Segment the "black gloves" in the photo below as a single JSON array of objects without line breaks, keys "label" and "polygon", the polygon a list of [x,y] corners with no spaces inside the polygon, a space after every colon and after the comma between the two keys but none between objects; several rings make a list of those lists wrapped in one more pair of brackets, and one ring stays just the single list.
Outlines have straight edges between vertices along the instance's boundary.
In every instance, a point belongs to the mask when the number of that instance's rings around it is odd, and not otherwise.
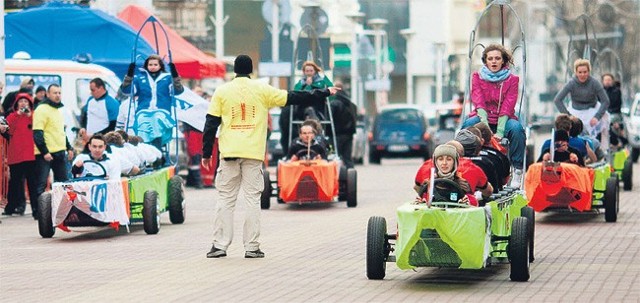
[{"label": "black gloves", "polygon": [[169,66],[172,77],[179,77],[179,75],[177,71],[174,63],[169,63]]},{"label": "black gloves", "polygon": [[129,68],[128,66],[127,76],[132,77],[134,76],[135,67],[135,63],[130,63]]}]

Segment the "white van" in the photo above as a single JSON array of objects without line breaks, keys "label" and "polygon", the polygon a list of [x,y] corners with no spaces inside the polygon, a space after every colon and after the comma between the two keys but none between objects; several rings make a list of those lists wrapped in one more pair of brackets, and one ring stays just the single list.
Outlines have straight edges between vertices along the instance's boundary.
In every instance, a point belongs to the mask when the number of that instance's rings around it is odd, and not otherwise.
[{"label": "white van", "polygon": [[24,78],[28,76],[33,78],[35,83],[34,90],[39,86],[47,87],[51,84],[58,84],[61,88],[67,137],[72,143],[75,136],[72,129],[78,127],[81,110],[90,96],[89,83],[92,79],[99,77],[106,83],[106,87],[109,95],[115,97],[121,81],[112,71],[99,65],[88,63],[81,63],[69,60],[14,59],[6,59],[5,64],[5,71],[6,75],[5,84],[5,94],[19,89],[19,85]]}]

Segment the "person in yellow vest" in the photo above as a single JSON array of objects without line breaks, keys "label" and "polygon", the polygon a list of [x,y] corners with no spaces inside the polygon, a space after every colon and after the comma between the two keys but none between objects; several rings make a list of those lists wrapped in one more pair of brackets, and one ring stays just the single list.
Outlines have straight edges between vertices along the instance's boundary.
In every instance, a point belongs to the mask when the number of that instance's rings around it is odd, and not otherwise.
[{"label": "person in yellow vest", "polygon": [[216,203],[214,225],[214,238],[212,248],[207,254],[207,258],[225,257],[227,248],[231,244],[233,233],[233,213],[241,189],[247,206],[244,225],[244,237],[245,258],[263,258],[264,254],[259,248],[260,222],[260,196],[264,189],[263,168],[266,146],[266,139],[268,124],[268,112],[270,108],[294,104],[307,105],[324,102],[325,98],[336,93],[340,89],[333,87],[303,91],[289,91],[277,89],[269,85],[250,78],[253,68],[251,57],[241,54],[234,60],[234,70],[236,77],[231,81],[217,88],[212,98],[206,118],[203,139],[203,166],[210,167],[212,148],[216,139],[215,134],[220,126],[218,142],[220,156],[219,167],[214,184],[219,192],[219,199]]},{"label": "person in yellow vest", "polygon": [[48,87],[46,99],[41,102],[35,109],[33,119],[33,130],[34,142],[36,146],[35,150],[37,182],[36,183],[36,191],[37,195],[36,199],[31,199],[34,220],[39,217],[39,211],[37,207],[37,199],[45,190],[50,170],[53,170],[54,178],[54,182],[63,182],[68,180],[67,160],[71,161],[74,156],[73,148],[68,141],[65,133],[64,122],[61,99],[61,87],[56,84],[52,84]]}]

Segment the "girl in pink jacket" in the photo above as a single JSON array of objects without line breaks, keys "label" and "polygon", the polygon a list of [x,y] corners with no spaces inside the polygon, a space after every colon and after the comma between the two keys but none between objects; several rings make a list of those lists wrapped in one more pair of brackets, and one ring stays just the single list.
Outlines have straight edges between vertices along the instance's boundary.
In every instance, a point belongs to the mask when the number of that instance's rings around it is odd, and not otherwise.
[{"label": "girl in pink jacket", "polygon": [[474,108],[469,117],[463,124],[463,129],[479,122],[488,123],[498,141],[502,138],[507,138],[510,143],[508,152],[513,171],[511,186],[520,188],[523,172],[523,166],[526,135],[524,129],[515,114],[515,108],[518,97],[519,77],[511,72],[509,67],[512,62],[512,56],[502,45],[492,44],[485,48],[482,54],[483,67],[478,71],[474,72],[472,76],[471,99]]}]

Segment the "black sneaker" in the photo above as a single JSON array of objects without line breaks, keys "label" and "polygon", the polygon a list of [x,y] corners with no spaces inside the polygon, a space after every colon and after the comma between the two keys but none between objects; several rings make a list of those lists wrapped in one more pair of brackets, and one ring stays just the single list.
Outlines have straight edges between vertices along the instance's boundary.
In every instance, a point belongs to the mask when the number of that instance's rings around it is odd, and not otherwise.
[{"label": "black sneaker", "polygon": [[246,251],[245,254],[245,258],[264,258],[265,256],[264,252],[262,252],[259,248],[258,250],[252,251]]},{"label": "black sneaker", "polygon": [[221,249],[216,248],[215,246],[212,246],[211,250],[206,254],[207,258],[218,258],[227,256],[226,251]]}]

